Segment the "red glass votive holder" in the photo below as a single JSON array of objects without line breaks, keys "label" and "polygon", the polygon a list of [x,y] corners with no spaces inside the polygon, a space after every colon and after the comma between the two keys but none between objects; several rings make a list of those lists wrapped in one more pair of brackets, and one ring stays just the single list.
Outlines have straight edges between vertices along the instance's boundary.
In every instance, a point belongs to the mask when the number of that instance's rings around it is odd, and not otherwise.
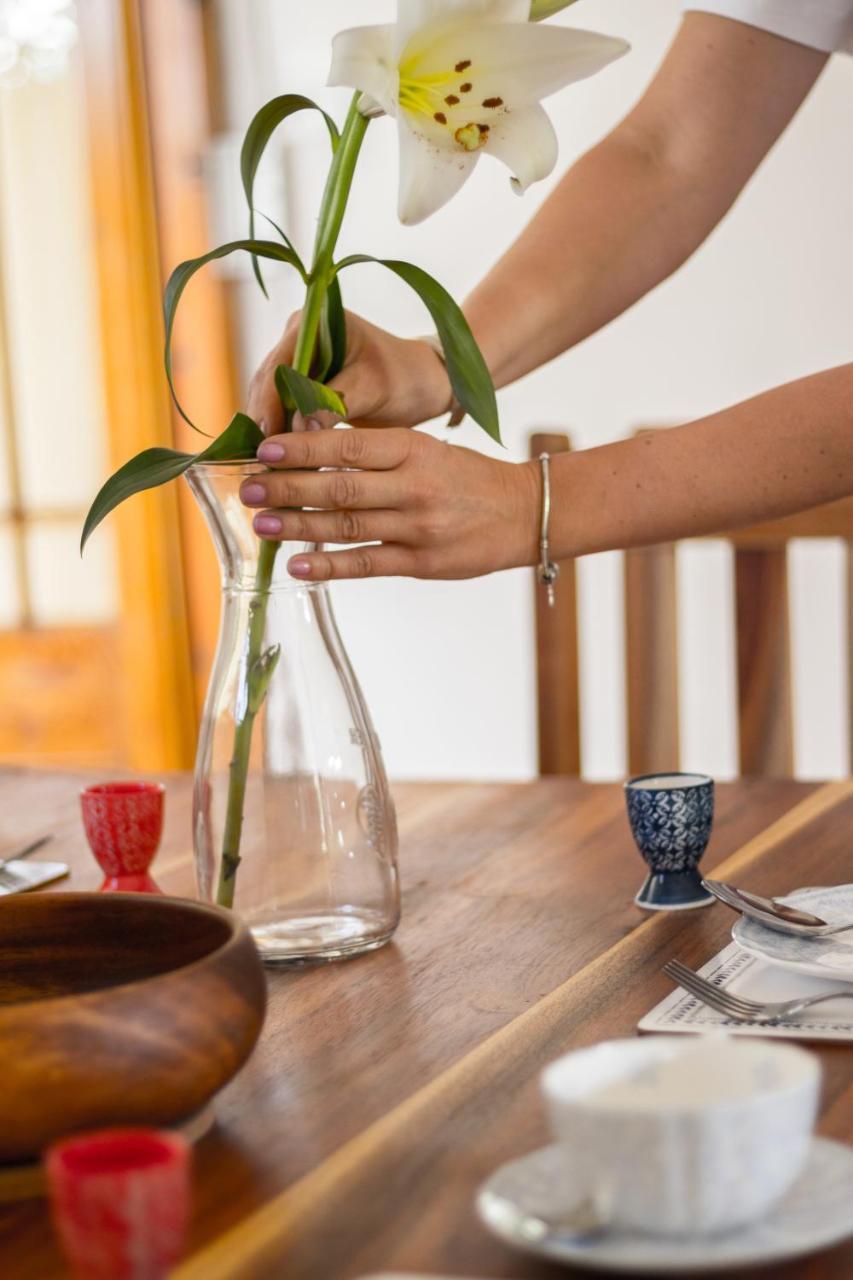
[{"label": "red glass votive holder", "polygon": [[189,1147],[184,1139],[176,1135],[144,1129],[97,1132],[64,1140],[49,1149],[45,1162],[54,1223],[67,1259],[80,1280],[164,1280],[183,1254],[189,1216],[190,1194]]},{"label": "red glass votive holder", "polygon": [[81,791],[81,805],[86,836],[97,861],[105,873],[101,891],[149,892],[160,893],[160,889],[148,873],[148,869],[158,849],[162,833],[165,788],[160,783],[127,781],[96,784]]}]

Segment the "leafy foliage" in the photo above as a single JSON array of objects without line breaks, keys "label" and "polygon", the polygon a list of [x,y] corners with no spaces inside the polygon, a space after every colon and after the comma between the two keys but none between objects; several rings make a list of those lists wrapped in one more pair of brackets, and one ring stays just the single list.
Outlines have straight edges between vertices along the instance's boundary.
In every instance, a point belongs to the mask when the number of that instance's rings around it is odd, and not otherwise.
[{"label": "leafy foliage", "polygon": [[[270,138],[275,130],[286,118],[305,110],[319,111],[325,121],[331,140],[333,153],[337,148],[341,136],[333,119],[309,98],[299,94],[285,94],[272,99],[259,109],[248,127],[241,150],[241,177],[249,209],[249,237],[255,239],[254,183],[258,167]],[[266,296],[266,289],[260,269],[257,255],[253,255],[252,262],[256,280]],[[286,245],[295,253],[290,240],[281,233]]]},{"label": "leafy foliage", "polygon": [[420,267],[403,261],[378,259],[364,255],[354,255],[343,260],[337,265],[338,270],[357,263],[374,262],[393,272],[417,293],[429,311],[441,341],[452,389],[460,405],[496,442],[501,443],[499,423],[494,385],[482,355],[460,308],[443,286]]},{"label": "leafy foliage", "polygon": [[236,251],[248,252],[254,255],[286,263],[294,267],[303,274],[302,263],[293,250],[274,241],[248,239],[225,244],[197,258],[185,261],[176,267],[169,278],[164,295],[165,349],[164,359],[169,388],[179,413],[190,426],[195,426],[185,412],[179,401],[174,387],[171,346],[175,315],[179,301],[187,285],[196,272],[213,260],[222,258]]},{"label": "leafy foliage", "polygon": [[316,368],[312,372],[316,380],[324,382],[333,380],[345,365],[347,341],[345,315],[339,282],[336,276],[330,281],[324,303],[318,341],[318,356]]},{"label": "leafy foliage", "polygon": [[[260,216],[276,231],[283,243],[292,254],[303,281],[308,279],[308,272],[303,260],[298,254],[291,240],[278,223],[261,211]],[[256,278],[258,274],[257,259],[253,254],[252,260]],[[262,278],[259,282],[264,293],[268,297]]]},{"label": "leafy foliage", "polygon": [[126,499],[137,493],[163,484],[180,476],[194,463],[253,459],[264,437],[258,425],[246,414],[237,413],[224,431],[204,450],[195,455],[166,448],[156,447],[145,450],[131,459],[107,480],[96,497],[86,518],[81,539],[81,554],[89,537],[106,516]]},{"label": "leafy foliage", "polygon": [[318,411],[335,413],[342,417],[346,417],[346,406],[341,396],[329,387],[302,374],[287,365],[278,365],[275,371],[275,381],[279,396],[285,409],[290,411],[297,410],[306,417]]}]

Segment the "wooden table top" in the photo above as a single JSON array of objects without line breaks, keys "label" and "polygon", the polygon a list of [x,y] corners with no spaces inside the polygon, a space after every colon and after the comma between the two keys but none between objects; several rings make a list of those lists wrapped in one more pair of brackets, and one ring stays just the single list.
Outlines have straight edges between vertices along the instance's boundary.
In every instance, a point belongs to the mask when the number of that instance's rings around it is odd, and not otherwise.
[{"label": "wooden table top", "polygon": [[[637,1020],[672,989],[660,966],[673,955],[698,966],[725,944],[732,918],[720,905],[700,912],[645,915],[631,904],[644,870],[629,834],[620,787],[551,779],[525,784],[406,784],[394,788],[400,819],[404,915],[394,943],[374,954],[336,965],[269,975],[270,1007],[263,1036],[250,1062],[216,1101],[217,1125],[196,1149],[194,1221],[190,1249],[177,1280],[348,1280],[377,1271],[411,1270],[451,1276],[537,1280],[567,1272],[511,1252],[484,1232],[472,1211],[475,1189],[497,1165],[548,1140],[536,1082],[542,1066],[569,1049],[635,1032]],[[851,879],[852,782],[818,786],[788,781],[747,781],[720,785],[715,832],[704,865],[761,892]],[[77,811],[81,775],[0,772],[0,853],[49,830],[57,835],[49,853],[74,867],[65,888],[95,888],[100,874],[86,848]],[[48,1280],[65,1275],[54,1246],[43,1201],[0,1208],[0,1275],[11,1280]],[[153,872],[167,892],[192,892],[188,778],[168,777],[166,836]],[[819,1047],[826,1072],[820,1132],[853,1141],[853,1047]],[[853,1244],[774,1271],[774,1280],[848,1280],[853,1273]]]}]

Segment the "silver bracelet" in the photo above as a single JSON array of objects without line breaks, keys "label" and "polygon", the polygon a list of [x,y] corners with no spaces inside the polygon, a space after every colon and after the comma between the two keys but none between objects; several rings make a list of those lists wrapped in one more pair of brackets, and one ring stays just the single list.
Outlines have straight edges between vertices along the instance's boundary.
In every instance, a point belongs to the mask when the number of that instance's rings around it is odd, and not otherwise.
[{"label": "silver bracelet", "polygon": [[555,605],[555,586],[561,567],[550,559],[549,528],[551,505],[550,470],[550,456],[546,451],[538,456],[542,475],[542,510],[539,541],[540,561],[537,570],[537,581],[547,589],[549,608]]}]

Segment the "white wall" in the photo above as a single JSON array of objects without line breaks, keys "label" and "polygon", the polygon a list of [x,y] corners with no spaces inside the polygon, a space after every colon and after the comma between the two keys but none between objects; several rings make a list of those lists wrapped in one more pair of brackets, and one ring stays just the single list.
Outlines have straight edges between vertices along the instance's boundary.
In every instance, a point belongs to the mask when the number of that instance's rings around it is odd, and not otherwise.
[{"label": "white wall", "polygon": [[[34,620],[44,626],[105,622],[115,617],[118,603],[112,526],[107,525],[81,560],[78,540],[83,517],[106,472],[107,437],[100,360],[94,221],[90,201],[84,86],[78,48],[64,74],[53,81],[0,89],[0,251],[9,354],[21,499],[31,518],[26,543],[27,570]],[[16,626],[20,609],[11,561],[11,532],[0,523],[0,626]],[[14,426],[3,422],[0,405],[0,511],[8,505],[10,480],[3,434]]]},{"label": "white wall", "polygon": [[[556,362],[500,395],[503,430],[510,457],[523,458],[530,427],[570,427],[576,445],[588,446],[626,434],[637,424],[686,420],[807,372],[851,359],[853,176],[850,127],[853,63],[839,57],[726,222],[681,273],[621,319]],[[536,772],[530,574],[516,572],[468,583],[423,583],[401,580],[338,585],[334,592],[341,628],[371,704],[392,775],[523,778]],[[393,124],[385,120],[371,126],[341,249],[406,256],[433,272],[461,299],[526,222],[552,183],[519,200],[511,194],[504,169],[486,162],[452,205],[420,228],[402,229],[395,220],[396,170]],[[240,132],[259,102],[279,91],[305,91],[341,114],[347,94],[321,89],[330,37],[341,26],[389,19],[393,0],[326,0],[310,7],[293,0],[219,0],[228,53],[228,115],[236,134],[220,143],[216,176],[222,205],[219,234],[243,227],[235,165]],[[733,717],[722,694],[733,689],[729,569],[725,547],[710,544],[681,552],[685,764],[724,775],[735,770]],[[791,568],[796,614],[798,772],[817,776],[843,772],[846,758],[841,620],[842,558],[837,546],[797,547]],[[616,122],[645,86],[678,24],[677,0],[583,0],[561,20],[628,37],[634,53],[595,79],[551,99],[565,167]],[[618,776],[624,769],[620,556],[610,554],[580,563],[585,765],[589,777]],[[307,246],[325,160],[317,125],[298,121],[266,169],[267,204]],[[427,327],[419,303],[377,272],[361,267],[345,280],[347,306],[410,335]],[[269,345],[297,297],[281,279],[269,305],[246,284],[242,292],[247,370]],[[455,439],[480,448],[488,447],[477,428],[466,425]]]}]

